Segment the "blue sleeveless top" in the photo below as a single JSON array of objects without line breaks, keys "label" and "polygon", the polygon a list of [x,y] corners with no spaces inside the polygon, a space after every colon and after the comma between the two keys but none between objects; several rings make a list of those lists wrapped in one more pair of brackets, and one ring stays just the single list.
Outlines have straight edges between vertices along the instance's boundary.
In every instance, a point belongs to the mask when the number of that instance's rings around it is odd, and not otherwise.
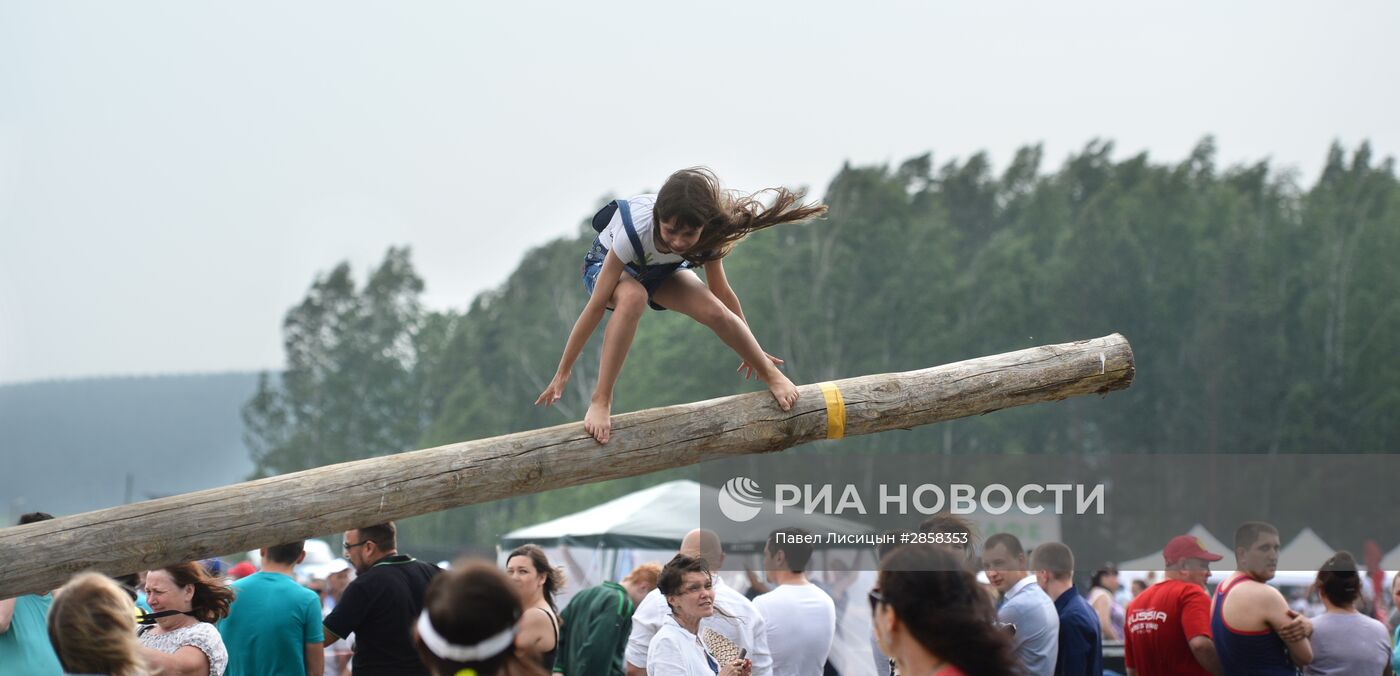
[{"label": "blue sleeveless top", "polygon": [[1298,670],[1289,657],[1285,642],[1273,631],[1245,632],[1233,630],[1223,619],[1223,606],[1226,596],[1236,583],[1248,577],[1237,576],[1221,584],[1215,595],[1211,623],[1213,641],[1226,676],[1297,676]]}]

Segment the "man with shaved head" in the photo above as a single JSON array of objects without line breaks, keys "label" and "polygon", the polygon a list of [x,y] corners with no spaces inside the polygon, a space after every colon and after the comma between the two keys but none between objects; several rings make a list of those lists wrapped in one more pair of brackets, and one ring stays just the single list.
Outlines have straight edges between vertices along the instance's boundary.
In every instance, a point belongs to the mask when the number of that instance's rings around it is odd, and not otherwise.
[{"label": "man with shaved head", "polygon": [[[765,622],[760,612],[749,599],[723,582],[720,576],[714,575],[715,606],[716,612],[700,621],[701,634],[707,628],[719,632],[740,648],[747,650],[746,658],[752,661],[752,676],[772,676],[772,661],[767,642]],[[633,623],[626,654],[628,676],[645,676],[648,649],[652,638],[670,611],[666,601],[659,591],[652,590],[638,606],[632,617]],[[724,560],[722,545],[716,533],[705,529],[697,529],[689,532],[683,539],[679,553],[703,559],[712,571],[720,570]]]}]

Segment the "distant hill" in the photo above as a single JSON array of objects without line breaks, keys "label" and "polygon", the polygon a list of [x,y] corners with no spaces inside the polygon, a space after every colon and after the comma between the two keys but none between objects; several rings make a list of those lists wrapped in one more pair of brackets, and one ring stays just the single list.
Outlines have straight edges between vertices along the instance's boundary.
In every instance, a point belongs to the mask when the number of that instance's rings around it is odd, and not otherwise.
[{"label": "distant hill", "polygon": [[122,504],[127,497],[127,474],[132,476],[132,501],[220,486],[245,479],[254,468],[243,442],[240,409],[256,389],[257,373],[228,373],[224,374],[102,378],[0,385],[0,512],[9,526],[25,511],[46,511],[60,516]]}]

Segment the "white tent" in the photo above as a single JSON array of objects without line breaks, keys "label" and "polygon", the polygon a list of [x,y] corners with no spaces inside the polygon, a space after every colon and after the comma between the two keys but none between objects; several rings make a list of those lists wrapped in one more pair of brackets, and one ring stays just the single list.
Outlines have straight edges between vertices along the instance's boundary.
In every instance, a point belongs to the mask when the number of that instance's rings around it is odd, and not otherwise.
[{"label": "white tent", "polygon": [[1317,570],[1338,551],[1320,538],[1311,528],[1306,527],[1287,544],[1280,549],[1278,564],[1279,568],[1270,583],[1276,586],[1306,587],[1312,585],[1316,578]]},{"label": "white tent", "polygon": [[[1279,556],[1279,568],[1270,583],[1276,586],[1289,587],[1306,587],[1314,582],[1317,569],[1336,551],[1311,529],[1306,527],[1288,543],[1281,548]],[[1201,539],[1206,550],[1220,554],[1224,557],[1219,563],[1214,565],[1209,584],[1217,584],[1227,578],[1234,565],[1233,549],[1212,536],[1204,527],[1198,524],[1187,533]],[[1158,580],[1164,565],[1163,556],[1160,552],[1122,563],[1119,567],[1125,582],[1136,579],[1146,579],[1148,571],[1156,571]],[[1400,547],[1395,554],[1400,555]]]},{"label": "white tent", "polygon": [[[1124,584],[1136,579],[1146,579],[1148,571],[1160,573],[1164,568],[1163,549],[1154,553],[1128,561],[1121,562],[1118,566]],[[1219,554],[1223,557],[1221,564],[1228,565],[1233,563],[1232,549],[1213,536],[1202,524],[1196,524],[1186,533],[1199,539],[1206,551]]]},{"label": "white tent", "polygon": [[1335,554],[1337,550],[1326,543],[1310,528],[1306,527],[1279,551],[1279,566],[1284,569],[1300,571],[1311,571],[1314,575],[1319,567]]},{"label": "white tent", "polygon": [[[607,580],[618,580],[639,564],[650,561],[663,564],[674,556],[685,534],[701,525],[701,504],[718,505],[719,490],[688,479],[657,485],[563,517],[510,532],[501,539],[500,564],[513,548],[529,543],[543,547],[552,564],[563,567],[567,584],[555,601],[562,609],[574,592]],[[809,569],[813,580],[832,590],[840,589],[838,604],[838,639],[833,648],[832,663],[845,663],[851,673],[862,673],[873,663],[869,646],[869,613],[863,598],[874,582],[874,548],[862,545],[850,550],[818,550]],[[762,575],[760,558],[763,544],[770,532],[785,525],[767,500],[758,517],[742,524],[728,524],[721,535],[728,538],[725,568],[731,571],[746,566]],[[839,533],[855,534],[871,532],[869,527],[839,518],[803,515],[801,525],[814,533],[820,528]],[[744,573],[724,573],[725,583],[741,591],[750,587]],[[828,567],[841,572],[815,572]]]},{"label": "white tent", "polygon": [[[1338,551],[1324,541],[1311,529],[1306,527],[1279,551],[1279,569],[1270,583],[1276,586],[1305,588],[1315,584],[1318,569]],[[1400,568],[1400,546],[1382,558],[1381,567],[1383,573],[1382,594],[1390,589],[1394,574],[1393,569]],[[1357,555],[1357,561],[1363,579],[1362,594],[1369,599],[1374,597],[1364,555]]]},{"label": "white tent", "polygon": [[1383,556],[1381,567],[1388,571],[1395,571],[1400,570],[1400,547],[1399,545]]},{"label": "white tent", "polygon": [[[673,556],[685,534],[701,525],[701,501],[718,504],[718,489],[688,480],[677,480],[645,489],[570,515],[513,531],[504,536],[501,543],[502,557],[514,548],[527,543],[558,551],[560,560],[569,581],[567,592],[596,584],[605,579],[618,580],[638,564],[648,561],[663,563]],[[770,532],[785,525],[770,501],[766,501],[760,516],[746,523],[727,525],[723,535],[731,539],[725,543],[726,551],[749,553],[737,555],[747,564],[757,568],[756,555]],[[815,532],[818,528],[840,533],[869,533],[869,527],[836,517],[802,515],[802,525]],[[862,555],[873,558],[870,548],[862,546],[857,551]],[[736,570],[737,559],[726,562],[725,569]]]},{"label": "white tent", "polygon": [[673,481],[636,492],[570,515],[513,531],[504,536],[501,547],[506,550],[529,542],[546,547],[561,545],[591,547],[601,545],[610,548],[643,548],[676,550],[684,534],[696,526],[699,512],[699,484],[692,481]]},{"label": "white tent", "polygon": [[[719,489],[689,480],[676,480],[639,491],[576,513],[514,531],[504,536],[501,547],[508,548],[530,542],[541,546],[561,544],[573,546],[620,548],[636,547],[675,550],[686,533],[701,526],[701,504],[718,504]],[[736,545],[762,544],[771,531],[786,524],[777,514],[772,501],[765,500],[757,518],[741,524],[727,524],[723,532],[738,540],[725,543],[727,549]],[[801,515],[801,524],[809,530],[824,529],[841,533],[867,533],[872,530],[867,526],[837,517]]]}]

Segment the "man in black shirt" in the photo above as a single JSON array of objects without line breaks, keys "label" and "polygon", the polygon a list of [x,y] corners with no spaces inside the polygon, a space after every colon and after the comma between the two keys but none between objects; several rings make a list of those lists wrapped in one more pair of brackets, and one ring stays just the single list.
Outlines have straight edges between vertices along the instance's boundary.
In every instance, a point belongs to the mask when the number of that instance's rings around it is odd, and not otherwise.
[{"label": "man in black shirt", "polygon": [[344,533],[343,552],[358,574],[345,590],[339,603],[324,621],[326,646],[354,632],[355,637],[352,670],[357,676],[428,676],[428,672],[420,660],[412,641],[412,630],[423,608],[425,589],[439,568],[396,552],[396,525],[389,523],[349,530]]}]

